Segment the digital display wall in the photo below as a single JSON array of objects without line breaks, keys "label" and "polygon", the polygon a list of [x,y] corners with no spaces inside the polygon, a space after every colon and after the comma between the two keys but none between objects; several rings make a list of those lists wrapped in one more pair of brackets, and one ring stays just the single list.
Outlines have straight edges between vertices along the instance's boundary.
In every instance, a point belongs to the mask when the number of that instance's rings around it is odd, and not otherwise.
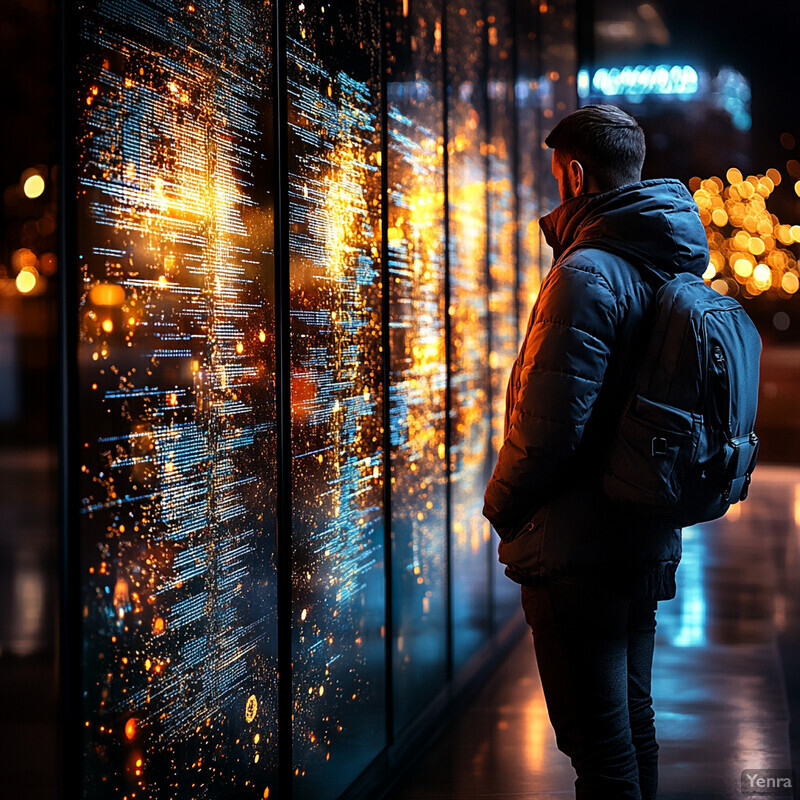
[{"label": "digital display wall", "polygon": [[[518,349],[518,291],[519,260],[517,250],[517,233],[518,203],[515,181],[515,52],[513,20],[511,4],[496,4],[486,18],[488,126],[489,131],[487,152],[489,217],[488,221],[489,267],[490,352],[492,424],[490,457],[492,469],[494,455],[502,446],[504,433],[506,384]],[[505,566],[494,557],[494,548],[492,553],[494,625],[500,626],[520,603],[519,588],[504,575]]]},{"label": "digital display wall", "polygon": [[78,357],[80,492],[80,546],[82,571],[84,796],[155,798],[266,797],[276,780],[277,754],[275,571],[275,433],[271,103],[272,69],[270,8],[260,1],[180,4],[124,0],[79,3],[81,56],[78,65],[77,255],[80,339]]},{"label": "digital display wall", "polygon": [[445,252],[445,228],[442,6],[438,0],[414,4],[413,13],[405,13],[401,2],[392,7],[387,18],[387,184],[389,293],[391,490],[394,730],[399,731],[415,717],[447,681],[446,508],[446,398],[447,386]]},{"label": "digital display wall", "polygon": [[489,356],[489,264],[487,258],[488,211],[487,112],[486,81],[482,79],[486,64],[485,24],[480,0],[467,0],[448,16],[447,44],[450,85],[448,115],[449,184],[448,188],[451,345],[451,500],[452,504],[451,549],[453,632],[453,659],[458,666],[464,663],[488,634],[490,629],[490,525],[482,515],[483,494],[488,477],[492,426]]},{"label": "digital display wall", "polygon": [[74,387],[78,410],[71,444],[78,470],[77,525],[67,531],[68,546],[80,554],[80,605],[72,617],[80,646],[81,774],[86,798],[305,798],[336,800],[418,717],[519,609],[519,587],[503,575],[490,525],[482,516],[483,493],[503,436],[505,385],[541,274],[537,218],[552,179],[539,158],[545,111],[560,115],[574,73],[563,19],[575,20],[569,3],[549,4],[376,0],[342,4],[246,0],[74,0],[70,49],[74,71],[74,293],[79,331]]},{"label": "digital display wall", "polygon": [[[539,84],[539,101],[541,108],[541,142],[545,140],[558,121],[577,107],[576,62],[576,13],[574,0],[548,0],[541,12],[539,21],[540,39],[539,64],[540,77]],[[557,184],[553,179],[540,182],[543,213],[548,213],[560,203]],[[549,172],[551,151],[545,151],[543,169]],[[547,252],[548,266],[551,253]]]},{"label": "digital display wall", "polygon": [[291,8],[288,21],[289,227],[291,299],[292,479],[293,736],[294,796],[304,798],[335,797],[354,779],[385,742],[385,637],[383,481],[383,436],[381,234],[381,142],[380,7],[373,1],[344,9],[313,1]]},{"label": "digital display wall", "polygon": [[[515,40],[517,69],[515,91],[518,141],[516,150],[517,164],[516,182],[518,207],[517,222],[519,279],[518,292],[520,313],[518,319],[520,339],[524,338],[531,309],[539,292],[543,269],[540,241],[544,241],[539,228],[541,193],[546,191],[542,185],[550,174],[549,151],[542,149],[543,138],[541,134],[542,122],[540,58],[540,33],[538,24],[528,29]],[[538,10],[539,0],[516,0],[515,11],[517,18],[527,19]]]}]

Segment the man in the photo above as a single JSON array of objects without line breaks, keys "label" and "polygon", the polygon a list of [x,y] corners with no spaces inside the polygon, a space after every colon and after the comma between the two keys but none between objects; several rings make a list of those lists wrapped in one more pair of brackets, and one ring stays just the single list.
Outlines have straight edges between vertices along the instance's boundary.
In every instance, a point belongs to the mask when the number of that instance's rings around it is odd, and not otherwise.
[{"label": "man", "polygon": [[695,204],[682,183],[672,179],[640,181],[646,146],[642,130],[633,118],[613,105],[587,106],[565,117],[545,140],[553,150],[552,168],[563,203],[540,221],[555,261],[542,286],[507,387],[505,439],[486,491],[484,513],[501,537],[498,553],[509,577],[522,585],[522,605],[532,632],[544,694],[559,749],[570,756],[576,772],[576,798],[656,798],[658,753],[651,696],[651,676],[657,602],[676,595],[675,574],[681,555],[681,532],[650,515],[614,505],[602,492],[601,477],[605,455],[646,343],[648,315],[657,282],[643,265],[666,277],[685,270],[701,276],[708,263],[707,239]]}]

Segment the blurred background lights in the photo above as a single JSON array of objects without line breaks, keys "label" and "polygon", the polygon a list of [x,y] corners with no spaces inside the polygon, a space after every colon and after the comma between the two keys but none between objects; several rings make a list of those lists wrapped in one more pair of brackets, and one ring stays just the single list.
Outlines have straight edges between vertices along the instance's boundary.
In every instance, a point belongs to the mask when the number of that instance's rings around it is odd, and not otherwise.
[{"label": "blurred background lights", "polygon": [[27,198],[34,199],[39,197],[43,194],[45,187],[45,182],[41,175],[35,173],[26,178],[23,184],[23,191]]},{"label": "blurred background lights", "polygon": [[[772,167],[764,174],[744,176],[738,168],[732,167],[725,174],[725,181],[715,175],[703,180],[693,177],[689,184],[708,238],[709,248],[709,264],[702,278],[720,293],[751,298],[765,293],[786,299],[797,293],[800,283],[800,270],[792,247],[800,242],[800,225],[784,225],[767,207],[767,200],[781,181],[780,172]],[[794,189],[800,188],[800,180]]]},{"label": "blurred background lights", "polygon": [[20,248],[13,252],[11,259],[12,266],[17,273],[24,269],[29,268],[37,269],[38,265],[38,259],[34,252],[28,248]]},{"label": "blurred background lights", "polygon": [[655,66],[625,66],[621,68],[600,68],[590,77],[588,70],[580,70],[577,77],[578,97],[588,98],[591,88],[605,96],[629,96],[633,97],[654,94],[692,95],[698,92],[699,78],[697,71],[692,66],[669,66],[664,64]]},{"label": "blurred background lights", "polygon": [[780,331],[784,331],[788,329],[791,321],[789,315],[784,311],[778,311],[773,316],[772,322],[775,328]]},{"label": "blurred background lights", "polygon": [[37,273],[35,269],[26,267],[19,272],[16,278],[16,286],[19,292],[23,294],[27,294],[31,292],[36,288],[37,280]]},{"label": "blurred background lights", "polygon": [[117,306],[122,305],[125,299],[125,290],[121,285],[115,284],[99,283],[90,289],[89,299],[92,304],[99,306]]}]

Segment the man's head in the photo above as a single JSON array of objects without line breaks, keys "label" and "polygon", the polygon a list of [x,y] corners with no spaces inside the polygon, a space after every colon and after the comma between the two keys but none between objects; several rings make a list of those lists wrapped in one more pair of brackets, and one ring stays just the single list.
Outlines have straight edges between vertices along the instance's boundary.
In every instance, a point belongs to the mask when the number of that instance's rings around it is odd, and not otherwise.
[{"label": "man's head", "polygon": [[645,154],[644,133],[634,118],[614,105],[590,105],[579,109],[562,119],[544,141],[553,151],[552,171],[558,182],[562,201],[584,193],[608,191],[623,185],[640,181]]}]

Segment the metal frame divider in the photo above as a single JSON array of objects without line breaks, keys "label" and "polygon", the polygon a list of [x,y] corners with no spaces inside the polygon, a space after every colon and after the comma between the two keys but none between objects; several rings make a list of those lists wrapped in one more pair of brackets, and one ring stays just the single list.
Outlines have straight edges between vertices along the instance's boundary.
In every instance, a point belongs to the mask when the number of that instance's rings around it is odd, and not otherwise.
[{"label": "metal frame divider", "polygon": [[58,795],[65,798],[71,796],[70,787],[83,785],[83,742],[81,693],[82,683],[82,623],[80,593],[80,547],[77,504],[74,500],[79,451],[77,430],[74,424],[77,418],[77,345],[78,341],[77,284],[77,240],[75,220],[76,177],[76,126],[70,110],[76,87],[74,66],[79,33],[77,19],[71,12],[74,4],[65,0],[59,4],[59,41],[61,65],[60,86],[60,107],[58,197],[58,260],[60,389],[59,448],[59,510],[60,584],[56,652],[58,680]]}]

